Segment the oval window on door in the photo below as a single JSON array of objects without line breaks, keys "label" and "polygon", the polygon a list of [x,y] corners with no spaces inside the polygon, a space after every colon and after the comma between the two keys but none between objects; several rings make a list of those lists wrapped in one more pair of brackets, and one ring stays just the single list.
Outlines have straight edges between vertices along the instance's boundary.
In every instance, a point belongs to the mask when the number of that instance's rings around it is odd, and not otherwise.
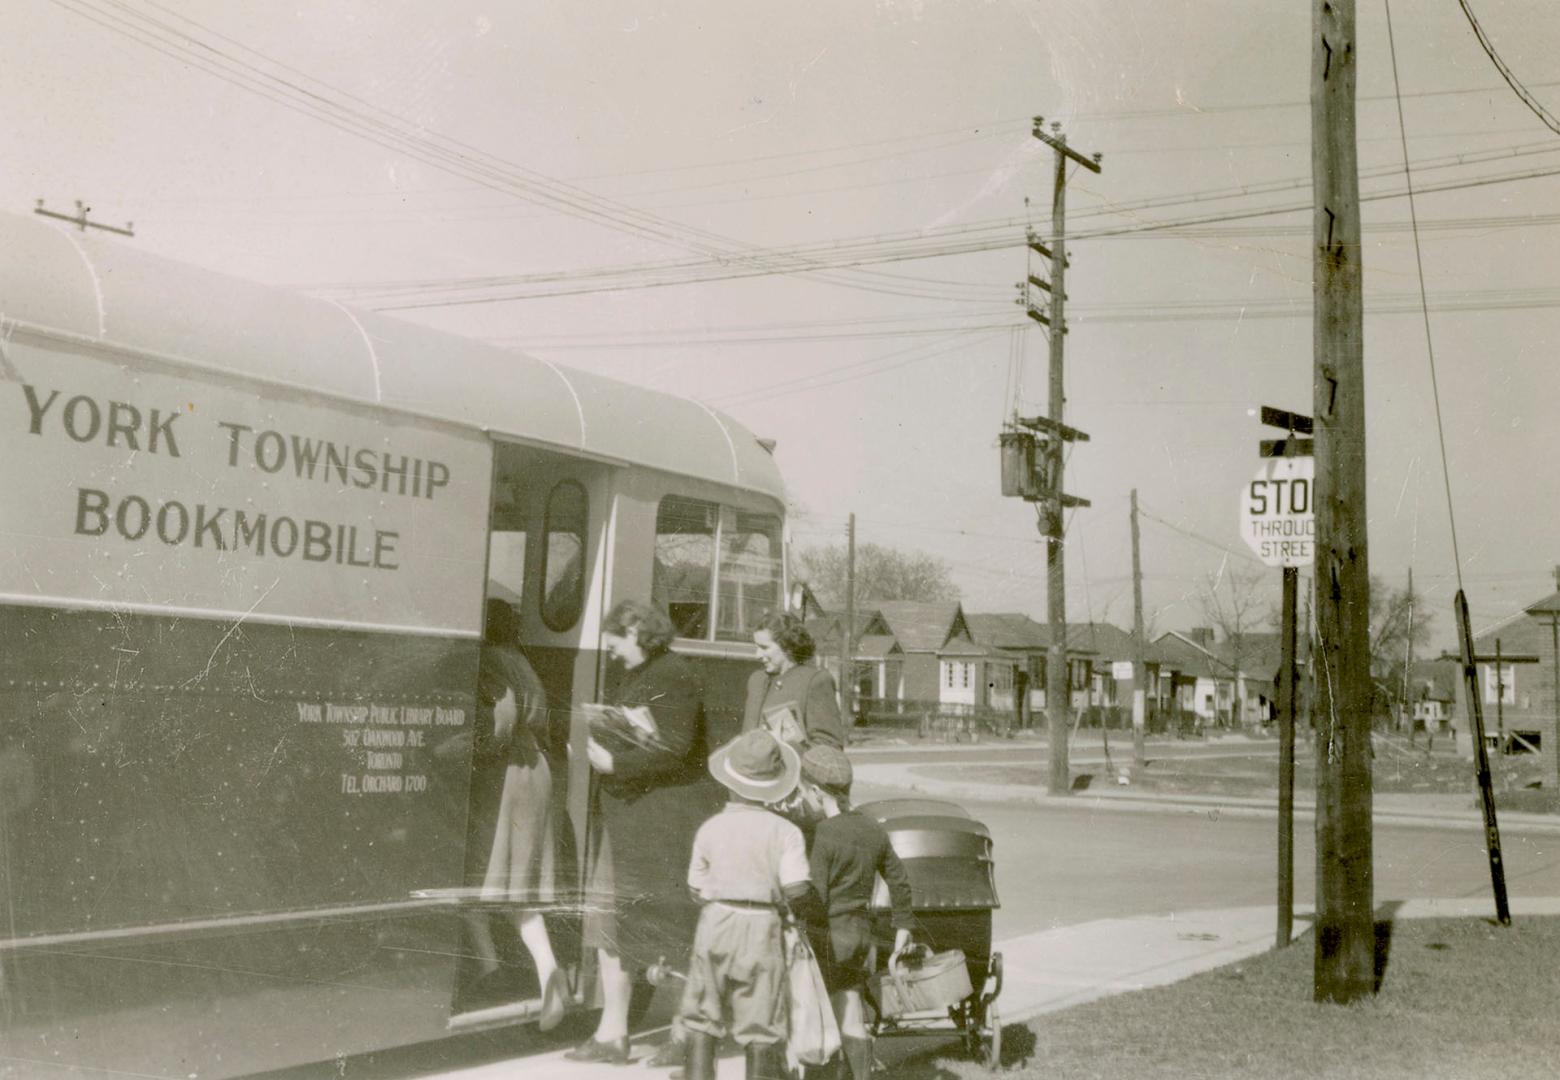
[{"label": "oval window on door", "polygon": [[578,482],[566,480],[557,484],[548,496],[545,513],[542,552],[542,581],[541,616],[545,625],[555,631],[566,631],[577,623],[583,610],[584,590],[584,561],[587,515],[587,494]]}]

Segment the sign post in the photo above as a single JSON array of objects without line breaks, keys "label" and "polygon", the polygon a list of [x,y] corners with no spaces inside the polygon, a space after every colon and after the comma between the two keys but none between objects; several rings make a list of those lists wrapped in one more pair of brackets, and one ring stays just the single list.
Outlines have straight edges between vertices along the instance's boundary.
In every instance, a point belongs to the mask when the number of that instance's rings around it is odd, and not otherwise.
[{"label": "sign post", "polygon": [[1296,665],[1296,616],[1299,567],[1311,565],[1314,557],[1315,525],[1313,502],[1314,463],[1311,440],[1295,439],[1294,434],[1311,432],[1311,418],[1263,406],[1262,422],[1287,429],[1289,438],[1262,442],[1259,449],[1265,459],[1241,498],[1241,536],[1266,565],[1283,567],[1281,658],[1279,680],[1280,764],[1279,775],[1277,915],[1276,948],[1288,946],[1293,934],[1293,856],[1294,758],[1297,692]]}]

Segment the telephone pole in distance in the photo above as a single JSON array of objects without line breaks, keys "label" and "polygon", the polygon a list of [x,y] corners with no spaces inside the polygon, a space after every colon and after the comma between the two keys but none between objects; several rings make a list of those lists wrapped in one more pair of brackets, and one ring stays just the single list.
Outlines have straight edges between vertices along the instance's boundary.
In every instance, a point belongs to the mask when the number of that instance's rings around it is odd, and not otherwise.
[{"label": "telephone pole in distance", "polygon": [[43,199],[36,199],[34,214],[74,224],[83,232],[90,228],[134,238],[133,222],[127,222],[124,228],[89,220],[91,209],[80,200],[75,200],[76,214],[72,215],[50,210],[45,208]]}]

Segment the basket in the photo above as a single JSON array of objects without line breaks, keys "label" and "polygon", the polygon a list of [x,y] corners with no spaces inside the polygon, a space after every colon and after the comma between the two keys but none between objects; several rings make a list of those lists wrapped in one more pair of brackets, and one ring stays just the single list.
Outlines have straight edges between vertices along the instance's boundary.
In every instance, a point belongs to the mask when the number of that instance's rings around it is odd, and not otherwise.
[{"label": "basket", "polygon": [[944,1012],[970,997],[972,989],[965,955],[962,950],[953,949],[931,954],[917,966],[909,966],[904,961],[873,977],[872,988],[882,1017],[892,1017],[925,1012]]}]

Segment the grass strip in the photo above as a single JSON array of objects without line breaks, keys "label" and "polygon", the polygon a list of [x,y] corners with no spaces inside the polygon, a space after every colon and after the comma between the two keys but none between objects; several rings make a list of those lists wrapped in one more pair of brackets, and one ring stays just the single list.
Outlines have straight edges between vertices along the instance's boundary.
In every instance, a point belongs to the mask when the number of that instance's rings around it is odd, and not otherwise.
[{"label": "grass strip", "polygon": [[[1373,998],[1346,1006],[1316,1004],[1311,1000],[1314,938],[1306,935],[1286,950],[1266,954],[1168,986],[1129,993],[1004,1027],[1002,1076],[1007,1080],[1296,1080],[1335,1078],[1351,1080],[1549,1080],[1560,1075],[1560,918],[1530,918],[1505,929],[1483,919],[1411,919],[1377,925],[1378,991]],[[899,1066],[895,1078],[980,1080],[994,1073],[950,1054]]]}]

